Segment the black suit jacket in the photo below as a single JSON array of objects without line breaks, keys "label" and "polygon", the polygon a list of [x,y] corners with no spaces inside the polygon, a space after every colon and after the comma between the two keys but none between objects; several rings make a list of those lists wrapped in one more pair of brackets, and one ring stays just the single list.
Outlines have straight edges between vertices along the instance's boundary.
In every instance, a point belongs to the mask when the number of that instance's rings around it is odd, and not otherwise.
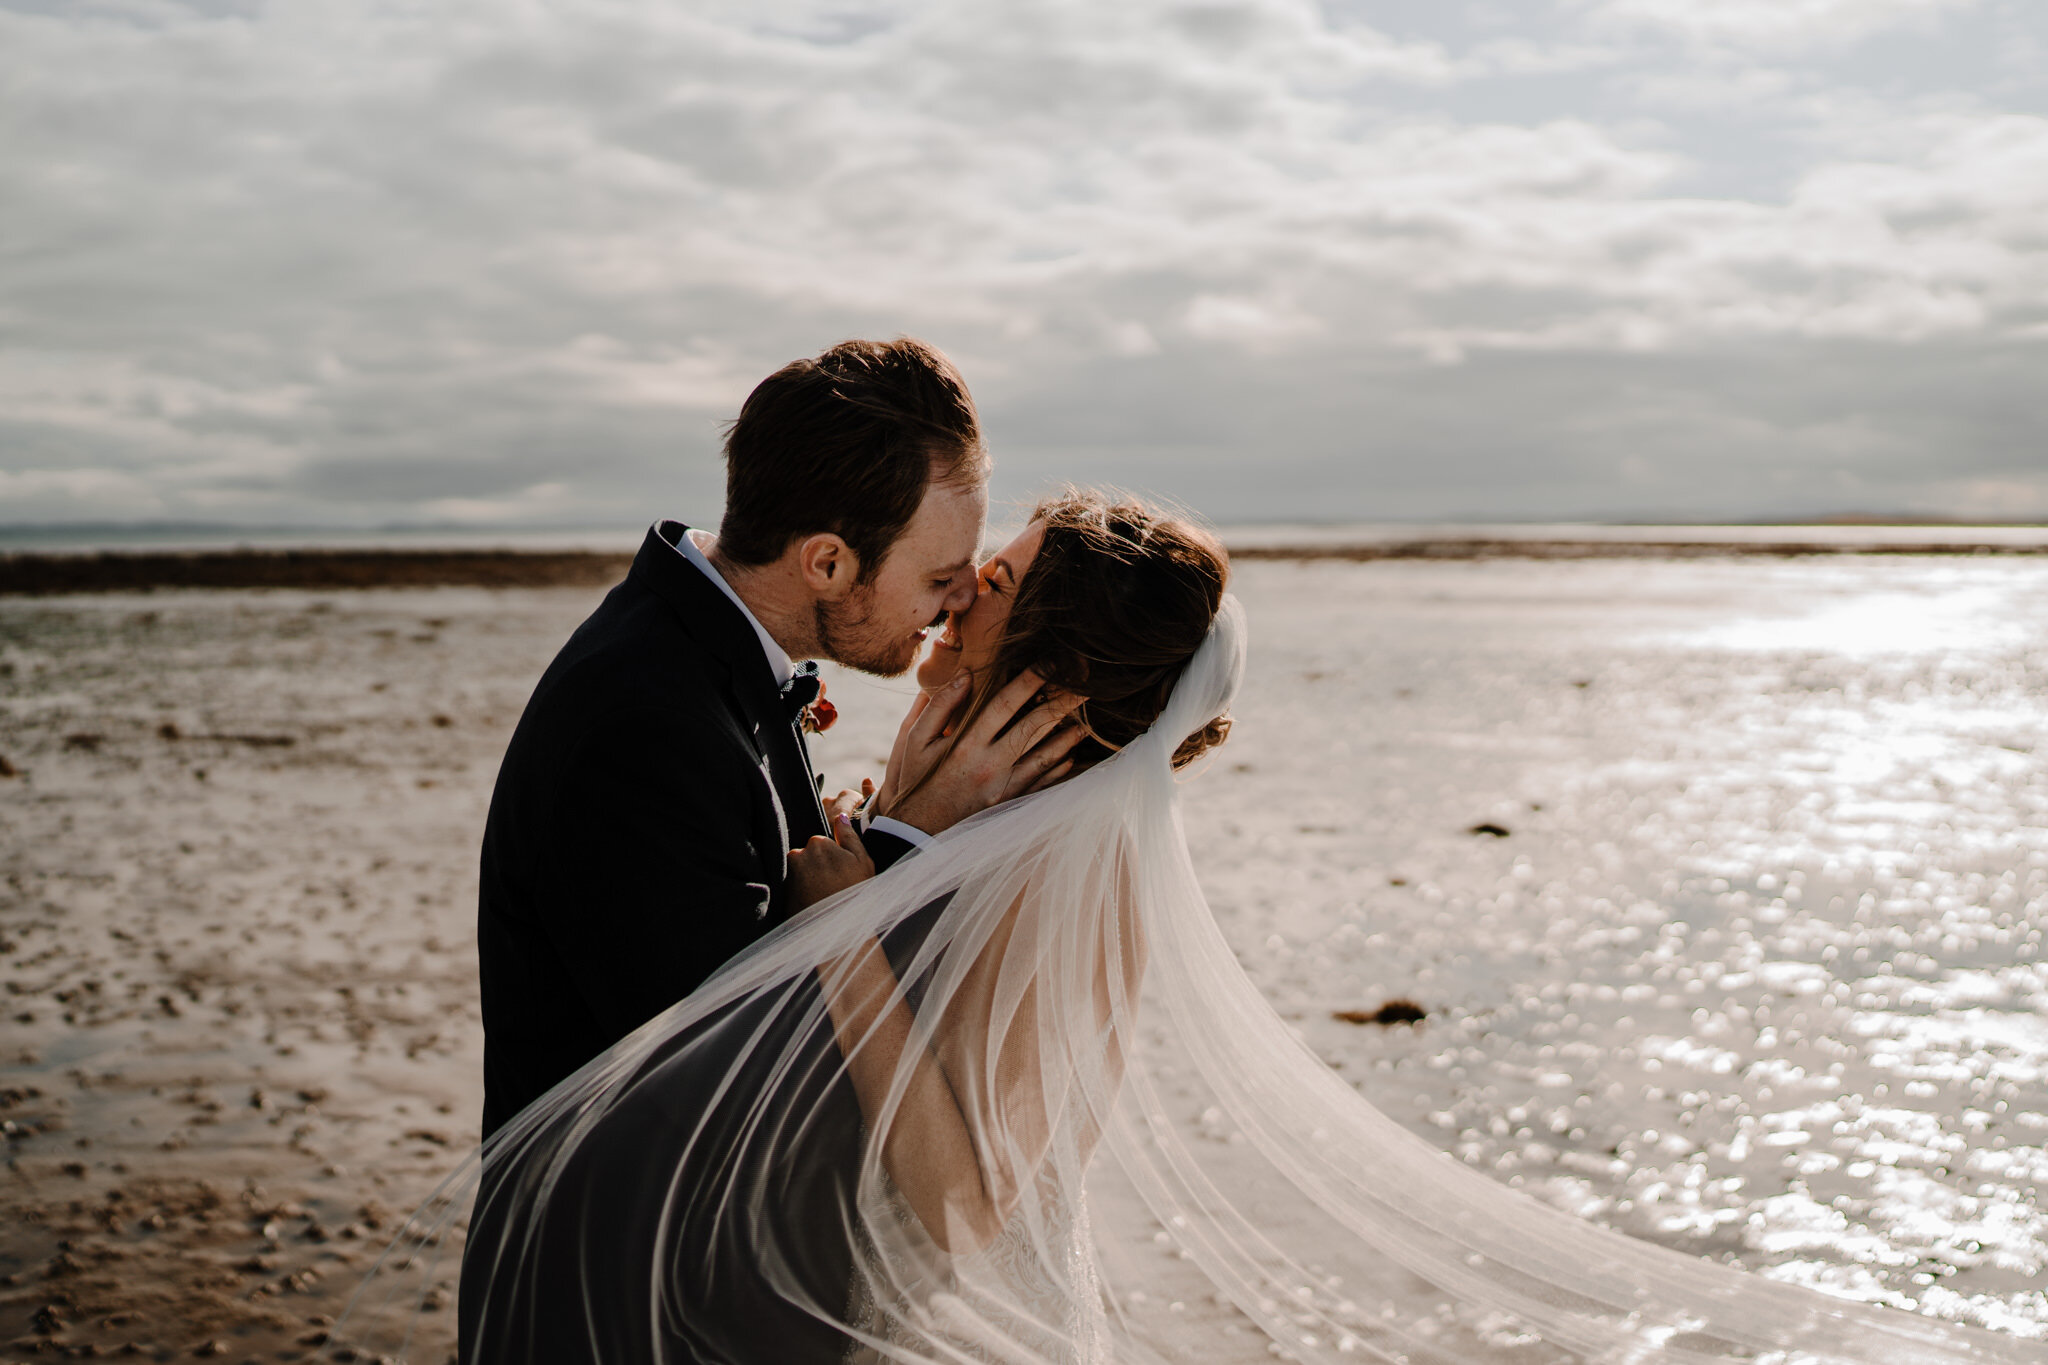
[{"label": "black suit jacket", "polygon": [[[487,1135],[588,1060],[694,989],[724,962],[788,917],[785,853],[826,828],[815,779],[752,625],[720,588],[673,548],[686,527],[668,520],[651,529],[628,574],[555,657],[526,707],[500,769],[483,841],[478,928],[485,1049]],[[895,861],[908,846],[884,834],[867,840],[879,868]]]}]

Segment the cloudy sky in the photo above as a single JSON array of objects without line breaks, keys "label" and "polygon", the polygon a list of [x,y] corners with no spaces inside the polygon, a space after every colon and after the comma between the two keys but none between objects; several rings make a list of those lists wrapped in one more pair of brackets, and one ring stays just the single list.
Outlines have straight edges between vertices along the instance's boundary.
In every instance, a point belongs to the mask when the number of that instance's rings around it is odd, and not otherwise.
[{"label": "cloudy sky", "polygon": [[917,333],[954,354],[978,396],[1007,497],[1072,477],[1167,493],[1216,518],[1788,517],[1859,509],[2048,520],[2048,5],[2038,0],[991,0],[949,4],[661,0],[0,0],[0,522],[198,520],[267,524],[638,523],[658,514],[716,518],[719,426],[763,373],[848,335]]}]

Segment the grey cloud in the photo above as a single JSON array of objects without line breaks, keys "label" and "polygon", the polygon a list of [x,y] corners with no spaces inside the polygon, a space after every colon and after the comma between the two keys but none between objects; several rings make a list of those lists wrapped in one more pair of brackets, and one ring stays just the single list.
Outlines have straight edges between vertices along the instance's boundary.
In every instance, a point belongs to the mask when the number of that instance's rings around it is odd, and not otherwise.
[{"label": "grey cloud", "polygon": [[[767,369],[849,334],[919,332],[957,353],[985,407],[1007,489],[1092,474],[1174,492],[1220,515],[1543,515],[1650,508],[1742,510],[1728,471],[1754,469],[1773,499],[1980,502],[1999,487],[2048,516],[2039,422],[2023,398],[2048,296],[2048,119],[1953,88],[1897,101],[1813,57],[1699,57],[1677,74],[1724,82],[1746,70],[1785,91],[1735,119],[1657,97],[1647,80],[1675,52],[1670,24],[1601,25],[1586,5],[1510,29],[1471,6],[1358,5],[1334,18],[1295,0],[1222,0],[1205,6],[713,7],[444,6],[400,26],[354,6],[155,8],[147,27],[69,9],[0,8],[7,133],[0,164],[0,286],[0,518],[215,514],[286,520],[458,515],[638,520],[659,497],[715,502],[717,424]],[[1721,144],[1775,148],[1777,193],[1713,168]],[[1945,35],[2044,28],[2007,5],[1940,13]]]},{"label": "grey cloud", "polygon": [[[1838,510],[1998,512],[1994,505],[1957,506],[1967,486],[2022,485],[2040,475],[2039,410],[2025,395],[2029,358],[1975,345],[1922,347],[1779,343],[1674,355],[1487,354],[1460,366],[1416,370],[1324,358],[1279,377],[1247,374],[1234,358],[1216,353],[1200,365],[1146,361],[1097,370],[1090,381],[1002,406],[991,421],[1061,478],[1098,477],[1159,492],[1233,520],[1309,515],[1324,518],[1814,515]],[[1175,411],[1176,423],[1136,433],[1120,415],[1126,408]],[[999,485],[1027,492],[1010,453],[999,448]],[[1944,451],[1939,480],[1930,480],[1929,451]]]}]

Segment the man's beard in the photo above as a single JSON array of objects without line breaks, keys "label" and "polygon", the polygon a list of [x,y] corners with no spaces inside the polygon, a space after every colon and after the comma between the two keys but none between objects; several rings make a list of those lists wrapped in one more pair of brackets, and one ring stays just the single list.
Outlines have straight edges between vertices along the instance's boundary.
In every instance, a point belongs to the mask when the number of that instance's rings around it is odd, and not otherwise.
[{"label": "man's beard", "polygon": [[813,604],[816,636],[822,656],[840,665],[877,676],[894,677],[905,673],[916,660],[920,643],[915,634],[886,639],[874,633],[872,625],[874,593],[872,586],[855,588],[842,603],[819,602]]}]

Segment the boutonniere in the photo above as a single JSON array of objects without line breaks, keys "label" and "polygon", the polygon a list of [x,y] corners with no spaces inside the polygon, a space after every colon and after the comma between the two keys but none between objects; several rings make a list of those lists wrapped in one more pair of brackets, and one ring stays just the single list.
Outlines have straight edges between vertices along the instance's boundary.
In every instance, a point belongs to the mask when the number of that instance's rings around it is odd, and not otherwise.
[{"label": "boutonniere", "polygon": [[805,734],[817,734],[828,730],[837,720],[837,708],[825,697],[825,683],[821,678],[818,682],[818,696],[802,708],[800,719],[800,727]]}]

